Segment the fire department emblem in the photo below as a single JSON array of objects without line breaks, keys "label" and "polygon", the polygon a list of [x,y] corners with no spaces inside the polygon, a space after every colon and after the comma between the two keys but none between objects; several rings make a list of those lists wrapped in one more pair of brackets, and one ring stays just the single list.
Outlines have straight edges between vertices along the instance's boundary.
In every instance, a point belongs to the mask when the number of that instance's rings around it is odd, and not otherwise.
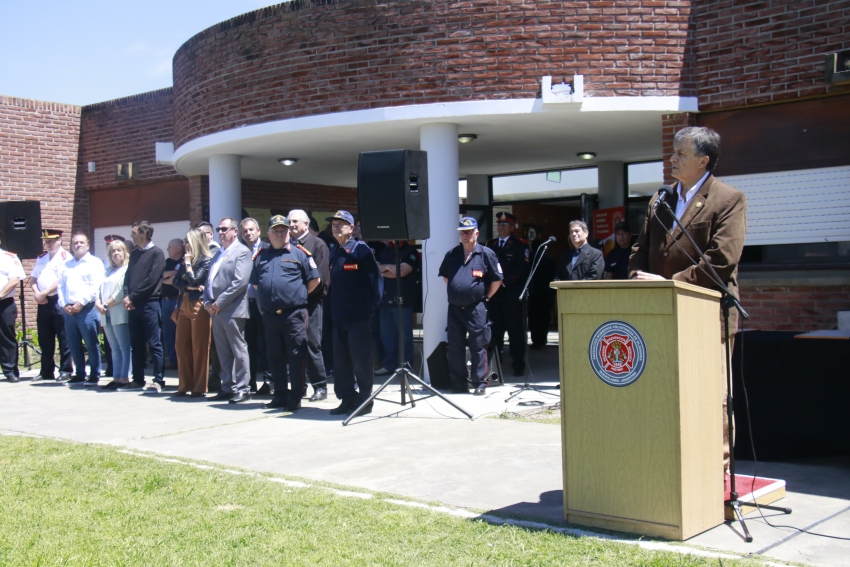
[{"label": "fire department emblem", "polygon": [[592,335],[589,346],[589,356],[590,364],[595,374],[606,384],[617,387],[627,386],[635,382],[642,374],[646,365],[646,345],[641,335],[633,326],[621,321],[609,321],[600,326]]}]

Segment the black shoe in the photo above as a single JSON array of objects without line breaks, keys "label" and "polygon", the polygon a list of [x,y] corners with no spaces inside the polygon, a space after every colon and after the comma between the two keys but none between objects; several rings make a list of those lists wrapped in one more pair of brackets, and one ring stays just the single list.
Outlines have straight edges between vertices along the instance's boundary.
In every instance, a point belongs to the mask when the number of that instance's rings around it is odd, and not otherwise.
[{"label": "black shoe", "polygon": [[97,386],[99,381],[99,377],[95,376],[96,377],[90,377],[84,381],[84,387],[95,387]]},{"label": "black shoe", "polygon": [[81,384],[85,382],[87,378],[80,376],[74,376],[67,381],[67,384]]},{"label": "black shoe", "polygon": [[316,402],[321,401],[327,399],[327,388],[316,388],[313,394],[309,399],[310,402]]},{"label": "black shoe", "polygon": [[103,386],[101,386],[101,390],[104,391],[116,391],[122,384],[114,380]]},{"label": "black shoe", "polygon": [[347,415],[351,413],[356,407],[355,402],[352,398],[348,398],[343,400],[339,406],[329,411],[329,415]]},{"label": "black shoe", "polygon": [[285,406],[285,410],[289,412],[294,412],[301,408],[301,399],[294,397],[287,402]]},{"label": "black shoe", "polygon": [[60,371],[59,377],[55,380],[58,382],[66,382],[70,380],[71,378],[71,374],[67,372],[62,372]]},{"label": "black shoe", "polygon": [[235,395],[231,393],[220,392],[214,396],[209,400],[214,401],[220,401],[229,400]]},{"label": "black shoe", "polygon": [[190,394],[190,398],[195,399],[201,399],[206,398],[206,394],[204,393],[199,393],[193,392]]},{"label": "black shoe", "polygon": [[263,405],[266,409],[274,409],[283,408],[287,406],[287,400],[280,398],[275,397],[269,402]]},{"label": "black shoe", "polygon": [[486,394],[486,385],[484,384],[479,384],[475,389],[473,393],[473,395],[477,396],[481,396]]},{"label": "black shoe", "polygon": [[118,386],[117,391],[121,392],[136,391],[142,391],[145,386],[145,382],[138,382],[133,380],[126,384],[122,384]]},{"label": "black shoe", "polygon": [[173,397],[183,397],[187,395],[189,393],[187,392],[183,392],[177,391],[172,394]]},{"label": "black shoe", "polygon": [[235,404],[247,401],[251,399],[250,393],[238,393],[231,397],[229,401],[230,404]]},{"label": "black shoe", "polygon": [[[369,414],[373,411],[374,402],[369,402],[358,414],[358,416],[361,416]],[[351,411],[352,412],[357,409],[356,405]]]},{"label": "black shoe", "polygon": [[18,383],[20,380],[16,375],[12,374],[8,374],[4,377],[11,383]]},{"label": "black shoe", "polygon": [[259,396],[263,396],[272,395],[273,393],[270,383],[266,382],[257,390],[256,394]]},{"label": "black shoe", "polygon": [[33,382],[38,381],[54,381],[56,377],[52,375],[48,376],[38,375],[32,379]]},{"label": "black shoe", "polygon": [[159,392],[165,391],[164,390],[166,386],[165,380],[162,378],[154,378],[153,381],[153,385],[155,389]]}]

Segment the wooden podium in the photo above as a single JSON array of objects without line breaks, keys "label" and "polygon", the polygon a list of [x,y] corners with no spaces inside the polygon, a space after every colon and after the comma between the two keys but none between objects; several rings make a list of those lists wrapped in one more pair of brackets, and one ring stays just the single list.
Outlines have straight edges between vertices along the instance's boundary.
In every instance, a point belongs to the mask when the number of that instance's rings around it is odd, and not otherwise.
[{"label": "wooden podium", "polygon": [[724,522],[722,458],[722,414],[723,382],[719,293],[678,281],[556,281],[560,342],[561,402],[565,521],[573,523],[682,541]]}]

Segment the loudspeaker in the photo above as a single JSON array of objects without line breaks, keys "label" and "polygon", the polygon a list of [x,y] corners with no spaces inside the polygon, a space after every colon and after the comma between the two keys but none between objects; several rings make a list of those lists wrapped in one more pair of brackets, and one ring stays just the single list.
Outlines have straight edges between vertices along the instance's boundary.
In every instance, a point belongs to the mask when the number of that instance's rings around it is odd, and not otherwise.
[{"label": "loudspeaker", "polygon": [[43,249],[41,239],[41,220],[40,201],[0,201],[0,225],[2,232],[0,236],[2,248],[18,255],[19,259],[36,259]]},{"label": "loudspeaker", "polygon": [[441,341],[427,359],[430,381],[433,388],[440,390],[448,389],[451,385],[447,356],[447,342]]},{"label": "loudspeaker", "polygon": [[414,150],[365,151],[360,153],[358,168],[358,202],[363,240],[422,240],[430,238],[427,161],[427,152]]}]

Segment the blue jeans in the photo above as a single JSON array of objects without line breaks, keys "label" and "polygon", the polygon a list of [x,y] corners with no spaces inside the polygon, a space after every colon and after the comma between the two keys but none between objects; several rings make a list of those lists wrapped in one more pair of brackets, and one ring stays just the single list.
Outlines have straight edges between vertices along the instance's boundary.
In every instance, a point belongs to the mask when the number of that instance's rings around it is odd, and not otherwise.
[{"label": "blue jeans", "polygon": [[[382,363],[386,370],[395,370],[398,366],[398,314],[396,305],[381,305],[379,309],[380,321],[380,332],[383,345],[384,355]],[[405,307],[401,310],[404,323],[404,353],[405,361],[409,363],[412,369],[414,361],[414,351],[412,325],[413,309]]]},{"label": "blue jeans", "polygon": [[168,358],[168,363],[172,365],[177,365],[177,358],[175,345],[176,335],[176,323],[170,318],[177,305],[177,298],[171,299],[162,298],[161,303],[163,343],[164,356]]},{"label": "blue jeans", "polygon": [[85,377],[85,354],[83,348],[83,341],[88,352],[91,378],[98,378],[100,367],[100,352],[98,338],[99,319],[93,303],[89,303],[80,312],[73,315],[65,314],[65,328],[75,370],[75,377]]},{"label": "blue jeans", "polygon": [[112,350],[113,379],[126,379],[130,377],[131,357],[131,351],[129,325],[125,324],[113,325],[108,322],[103,328]]}]

